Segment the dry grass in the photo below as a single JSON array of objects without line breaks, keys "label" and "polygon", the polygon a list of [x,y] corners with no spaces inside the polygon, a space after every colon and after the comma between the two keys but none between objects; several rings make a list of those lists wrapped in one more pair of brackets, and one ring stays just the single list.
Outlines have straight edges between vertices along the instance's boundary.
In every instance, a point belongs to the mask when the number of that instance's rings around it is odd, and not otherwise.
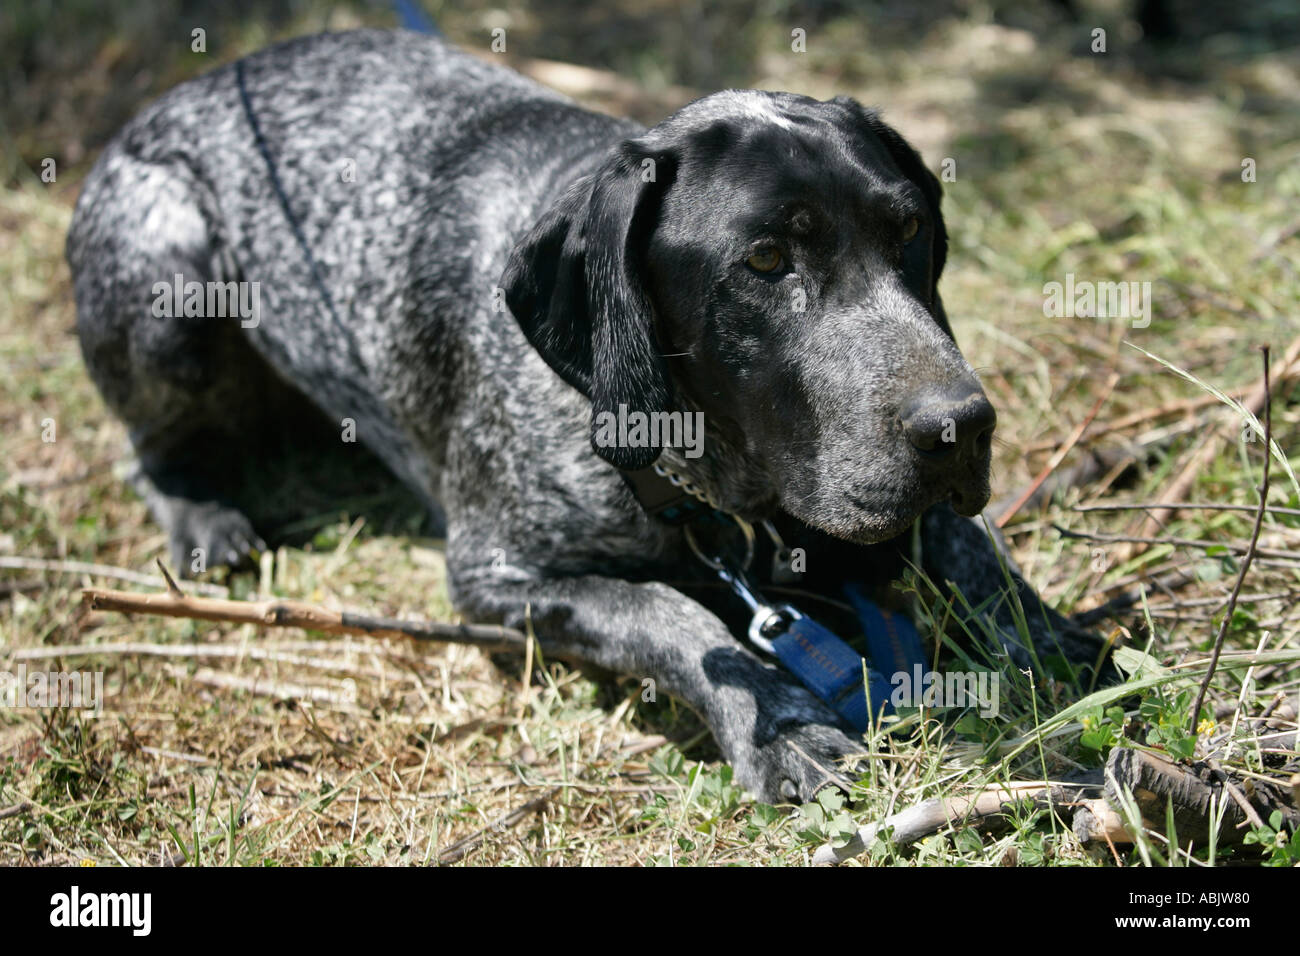
[{"label": "dry grass", "polygon": [[[601,22],[558,19],[562,2],[496,12],[468,2],[438,19],[453,40],[481,48],[496,17],[511,29],[512,52],[612,67],[661,96],[670,85],[779,87],[881,103],[934,167],[955,156],[958,180],[945,186],[952,249],[944,296],[965,352],[980,369],[1001,418],[995,485],[1004,496],[1023,488],[1091,406],[1112,369],[1122,377],[1093,428],[1201,394],[1122,342],[1127,339],[1224,389],[1258,377],[1258,343],[1280,352],[1300,333],[1295,262],[1300,163],[1300,55],[1259,44],[1203,53],[1193,74],[1176,51],[1153,61],[1114,40],[1109,57],[1079,55],[1079,37],[1041,11],[1038,34],[953,12],[929,25],[881,16],[877,29],[840,15],[809,23],[808,54],[788,53],[790,18],[779,2],[757,16],[725,6],[695,22],[659,3]],[[433,651],[384,640],[334,640],[205,624],[83,614],[77,593],[92,577],[0,569],[0,670],[60,645],[143,643],[176,649],[173,657],[112,651],[50,659],[50,667],[104,672],[106,711],[96,720],[71,711],[0,711],[0,863],[398,864],[461,860],[471,864],[803,863],[827,833],[816,812],[777,812],[743,798],[696,717],[667,700],[643,703],[637,682],[593,679],[554,663],[493,662],[465,647]],[[35,4],[36,25],[0,19],[0,53],[18,46],[35,65],[2,116],[13,135],[0,160],[10,183],[0,206],[0,555],[92,561],[148,574],[165,538],[120,480],[124,432],[106,411],[81,367],[62,243],[78,183],[102,138],[141,101],[186,75],[278,36],[376,19],[348,4],[232,20],[205,61],[175,39],[176,54],[159,57],[158,32],[188,37],[189,21],[178,15],[135,26],[104,13],[72,38]],[[1169,593],[1152,590],[1148,612],[1119,619],[1162,664],[1200,658],[1207,649],[1237,566],[1227,550],[1160,544],[1134,556],[1053,531],[1132,534],[1140,514],[1072,510],[1077,503],[1157,500],[1190,446],[1222,413],[1212,406],[1083,440],[1063,468],[1094,446],[1131,451],[1135,464],[1123,477],[1095,475],[1011,524],[1011,545],[1031,582],[1066,610],[1095,606],[1123,583],[1185,567],[1193,581]],[[265,501],[286,544],[255,574],[213,579],[236,595],[274,594],[398,615],[448,619],[440,542],[421,538],[419,509],[381,478],[347,475],[344,505],[292,466]],[[1081,694],[1069,681],[1009,679],[999,718],[917,713],[878,738],[851,818],[867,822],[922,799],[992,782],[1057,775],[1097,763],[1074,722],[1054,737],[1034,733]],[[908,850],[877,849],[872,861],[897,864],[1102,863],[1056,820],[1038,813],[996,835],[942,834]],[[1258,561],[1229,634],[1229,648],[1296,649],[1297,561]],[[1112,320],[1045,318],[1041,286],[1069,272],[1094,281],[1152,280],[1155,318],[1145,330]],[[1230,423],[1231,437],[1195,481],[1193,501],[1252,505],[1262,456]],[[1249,512],[1183,511],[1160,535],[1230,544],[1249,536]],[[1276,394],[1273,432],[1283,450],[1294,444],[1297,385]],[[1297,692],[1295,663],[1256,669],[1260,697]],[[1266,521],[1261,546],[1293,551],[1300,521],[1280,514]],[[46,185],[30,174],[47,154],[61,158],[58,181]],[[1218,704],[1239,697],[1240,669],[1215,682]],[[1245,727],[1233,761],[1260,773]],[[1300,505],[1276,470],[1274,504]],[[1259,182],[1241,183],[1240,160],[1255,158]],[[918,604],[922,625],[938,609],[929,597]],[[55,420],[57,441],[41,440],[45,418]],[[1038,741],[1008,757],[1008,741]],[[709,53],[684,38],[710,36]]]}]

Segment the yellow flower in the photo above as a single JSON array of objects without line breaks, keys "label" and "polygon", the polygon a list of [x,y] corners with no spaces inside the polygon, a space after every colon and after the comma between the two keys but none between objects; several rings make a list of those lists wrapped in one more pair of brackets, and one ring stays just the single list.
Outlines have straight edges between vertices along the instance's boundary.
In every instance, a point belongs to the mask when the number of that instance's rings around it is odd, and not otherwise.
[{"label": "yellow flower", "polygon": [[1203,718],[1197,727],[1197,734],[1204,736],[1209,734],[1214,730],[1216,725],[1214,721],[1208,718]]},{"label": "yellow flower", "polygon": [[96,862],[91,859],[83,859],[79,862],[81,867],[93,867],[97,866]]}]

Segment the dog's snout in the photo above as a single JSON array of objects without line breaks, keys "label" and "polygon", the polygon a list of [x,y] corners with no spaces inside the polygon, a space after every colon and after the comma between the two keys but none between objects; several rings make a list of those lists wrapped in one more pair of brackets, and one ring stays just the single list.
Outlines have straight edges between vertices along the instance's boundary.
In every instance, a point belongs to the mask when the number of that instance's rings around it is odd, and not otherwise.
[{"label": "dog's snout", "polygon": [[989,449],[996,424],[996,412],[981,389],[976,386],[946,391],[932,387],[919,389],[906,399],[900,408],[900,420],[903,432],[910,445],[926,460],[955,464],[978,461]]}]

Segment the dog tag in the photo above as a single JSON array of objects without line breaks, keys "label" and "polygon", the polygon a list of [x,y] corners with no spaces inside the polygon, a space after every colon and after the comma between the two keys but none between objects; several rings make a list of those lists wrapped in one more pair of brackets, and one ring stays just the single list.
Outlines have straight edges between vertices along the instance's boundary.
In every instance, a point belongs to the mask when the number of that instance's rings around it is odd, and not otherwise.
[{"label": "dog tag", "polygon": [[787,547],[771,521],[764,520],[763,525],[772,541],[774,547],[772,562],[771,579],[773,584],[795,584],[801,580],[801,573],[794,570],[793,565],[792,549]]},{"label": "dog tag", "polygon": [[800,582],[801,574],[793,570],[791,552],[790,548],[780,548],[773,553],[771,579],[774,584],[794,584]]}]

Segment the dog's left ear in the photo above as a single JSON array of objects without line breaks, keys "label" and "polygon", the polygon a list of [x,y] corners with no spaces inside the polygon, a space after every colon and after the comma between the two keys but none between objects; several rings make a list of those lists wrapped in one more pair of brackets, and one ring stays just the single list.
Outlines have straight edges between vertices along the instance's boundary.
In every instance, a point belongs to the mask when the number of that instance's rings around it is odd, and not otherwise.
[{"label": "dog's left ear", "polygon": [[948,238],[941,210],[942,188],[939,180],[925,165],[917,151],[893,128],[881,120],[877,111],[866,108],[849,96],[839,96],[830,101],[847,110],[856,122],[867,129],[888,151],[890,156],[903,174],[920,188],[928,206],[931,224],[930,247],[924,268],[929,268],[923,282],[929,293],[928,305],[937,322],[949,337],[953,337],[938,289],[938,282],[946,261]]},{"label": "dog's left ear", "polygon": [[596,172],[577,180],[512,250],[502,281],[506,301],[530,343],[559,375],[592,400],[591,440],[596,453],[619,468],[633,470],[650,466],[662,450],[656,447],[613,447],[597,441],[602,412],[619,419],[620,405],[628,412],[669,411],[673,398],[667,367],[655,336],[653,307],[645,287],[643,253],[657,219],[662,194],[671,181],[674,165],[670,155],[644,140],[627,140],[614,147]]}]

